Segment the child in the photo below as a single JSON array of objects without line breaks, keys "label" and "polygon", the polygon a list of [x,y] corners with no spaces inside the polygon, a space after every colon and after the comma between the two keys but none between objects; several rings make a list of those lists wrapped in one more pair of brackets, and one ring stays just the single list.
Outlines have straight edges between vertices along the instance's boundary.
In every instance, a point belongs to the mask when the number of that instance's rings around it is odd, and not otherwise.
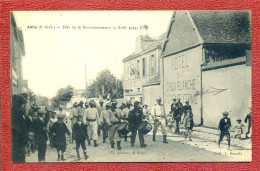
[{"label": "child", "polygon": [[56,112],[52,111],[51,113],[51,117],[49,121],[47,126],[49,135],[50,145],[52,149],[53,146],[53,136],[50,130],[51,130],[51,129],[53,125],[57,120],[56,116]]},{"label": "child", "polygon": [[240,122],[243,120],[240,119],[235,120],[237,121],[237,125],[233,128],[233,130],[235,134],[234,138],[236,139],[237,137],[240,138],[241,138],[241,136],[243,133],[243,129],[244,125]]},{"label": "child", "polygon": [[186,130],[185,136],[185,140],[189,134],[189,141],[192,141],[191,137],[191,133],[194,125],[193,118],[193,116],[191,110],[187,110],[187,115],[184,120],[184,126]]},{"label": "child", "polygon": [[167,116],[167,121],[168,121],[167,125],[168,131],[166,132],[170,132],[173,133],[172,129],[174,126],[174,120],[171,114]]},{"label": "child", "polygon": [[76,142],[76,149],[78,160],[82,159],[80,157],[79,151],[80,145],[81,145],[84,154],[85,160],[88,158],[86,151],[86,146],[85,142],[87,135],[87,128],[86,124],[83,123],[83,117],[82,115],[78,115],[77,117],[77,121],[73,126],[73,138]]},{"label": "child", "polygon": [[[65,123],[64,124],[64,119],[65,115],[61,114],[57,116],[58,120],[53,125],[51,129],[51,131],[53,135],[53,142],[55,147],[56,147],[58,155],[58,161],[63,160],[63,161],[65,160],[64,155],[65,150],[66,152],[66,138],[65,134],[70,135],[70,132],[67,127]],[[62,152],[60,157],[60,151]]]}]

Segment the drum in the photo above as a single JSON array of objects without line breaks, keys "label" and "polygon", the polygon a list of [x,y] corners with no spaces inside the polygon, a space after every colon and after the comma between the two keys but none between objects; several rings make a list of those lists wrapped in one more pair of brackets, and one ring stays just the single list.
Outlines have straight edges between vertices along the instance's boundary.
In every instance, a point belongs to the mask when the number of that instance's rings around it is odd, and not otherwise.
[{"label": "drum", "polygon": [[129,126],[127,122],[123,122],[121,123],[117,126],[117,130],[120,136],[124,136],[128,134],[130,131]]},{"label": "drum", "polygon": [[150,122],[144,121],[143,121],[138,128],[139,129],[137,130],[141,132],[145,135],[151,131],[152,129],[152,124],[148,123]]}]

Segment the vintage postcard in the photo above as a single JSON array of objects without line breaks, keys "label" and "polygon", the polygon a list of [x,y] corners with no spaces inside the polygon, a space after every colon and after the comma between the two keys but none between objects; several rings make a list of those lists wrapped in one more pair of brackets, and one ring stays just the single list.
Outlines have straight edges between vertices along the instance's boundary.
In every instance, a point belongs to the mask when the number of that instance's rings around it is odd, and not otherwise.
[{"label": "vintage postcard", "polygon": [[52,162],[252,162],[251,65],[251,11],[245,11],[11,11],[10,16],[10,30],[11,114],[11,157],[13,163]]}]

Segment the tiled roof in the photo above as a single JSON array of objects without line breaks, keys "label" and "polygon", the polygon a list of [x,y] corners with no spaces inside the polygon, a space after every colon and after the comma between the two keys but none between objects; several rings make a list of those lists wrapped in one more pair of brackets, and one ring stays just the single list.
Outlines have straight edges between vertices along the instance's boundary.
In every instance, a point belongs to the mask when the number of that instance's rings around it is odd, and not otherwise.
[{"label": "tiled roof", "polygon": [[204,43],[221,43],[244,44],[250,44],[251,42],[251,31],[250,12],[248,11],[189,11],[192,18]]}]

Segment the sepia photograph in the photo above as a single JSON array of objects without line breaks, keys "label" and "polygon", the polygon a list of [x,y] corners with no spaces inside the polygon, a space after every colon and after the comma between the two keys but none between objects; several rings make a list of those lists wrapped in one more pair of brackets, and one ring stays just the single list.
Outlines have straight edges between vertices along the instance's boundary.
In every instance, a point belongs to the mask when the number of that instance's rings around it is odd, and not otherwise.
[{"label": "sepia photograph", "polygon": [[93,162],[252,162],[252,115],[251,50],[251,11],[182,11],[149,11],[10,11],[10,73],[11,107],[11,159],[12,163]]}]

